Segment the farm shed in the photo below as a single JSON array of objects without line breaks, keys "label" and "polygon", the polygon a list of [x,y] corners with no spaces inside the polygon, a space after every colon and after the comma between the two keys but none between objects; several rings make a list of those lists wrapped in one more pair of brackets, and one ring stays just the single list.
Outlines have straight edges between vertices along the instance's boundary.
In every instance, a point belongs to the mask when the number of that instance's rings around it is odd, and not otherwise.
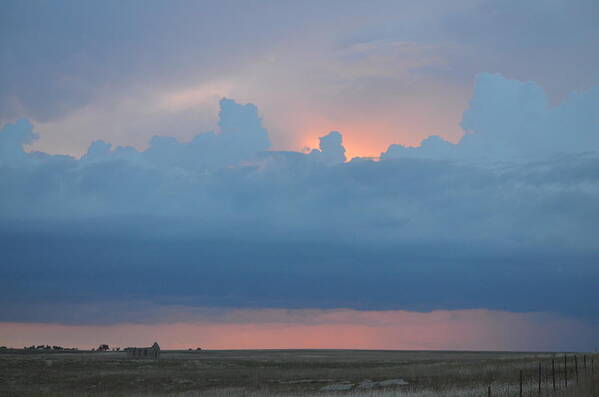
[{"label": "farm shed", "polygon": [[129,347],[125,348],[126,353],[128,358],[145,358],[158,359],[160,355],[160,349],[159,344],[155,342],[151,347]]}]

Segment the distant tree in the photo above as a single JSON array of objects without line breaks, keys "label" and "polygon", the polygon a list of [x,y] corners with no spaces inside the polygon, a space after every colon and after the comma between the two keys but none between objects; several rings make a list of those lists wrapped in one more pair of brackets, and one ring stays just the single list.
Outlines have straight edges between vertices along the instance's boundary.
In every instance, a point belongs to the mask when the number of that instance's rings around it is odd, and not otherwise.
[{"label": "distant tree", "polygon": [[100,351],[107,351],[109,350],[109,346],[106,344],[101,344],[98,348],[97,350]]}]

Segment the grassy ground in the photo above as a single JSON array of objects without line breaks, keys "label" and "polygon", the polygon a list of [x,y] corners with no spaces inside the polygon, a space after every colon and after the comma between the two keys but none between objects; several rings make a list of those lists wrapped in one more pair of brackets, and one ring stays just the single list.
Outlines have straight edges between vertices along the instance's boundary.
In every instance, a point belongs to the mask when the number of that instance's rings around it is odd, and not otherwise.
[{"label": "grassy ground", "polygon": [[[563,355],[556,356],[557,392],[552,392],[551,363],[552,353],[441,352],[318,350],[256,351],[163,351],[160,361],[127,359],[122,352],[89,352],[67,353],[53,352],[29,354],[16,351],[0,354],[0,396],[146,396],[205,396],[212,397],[235,396],[328,396],[376,397],[399,396],[419,397],[438,396],[486,396],[490,385],[493,396],[519,396],[519,370],[523,371],[523,395],[538,396],[538,368],[540,362],[542,371],[541,383],[543,396],[599,396],[599,356],[594,357],[595,373],[591,375],[590,364],[591,356],[587,354],[587,370],[583,366],[582,354],[578,354],[578,384],[575,376],[573,355],[569,355],[568,390],[564,385]],[[403,378],[408,384],[360,390],[357,386],[366,380],[375,382]],[[330,392],[320,391],[326,385],[353,384],[351,390]]]}]

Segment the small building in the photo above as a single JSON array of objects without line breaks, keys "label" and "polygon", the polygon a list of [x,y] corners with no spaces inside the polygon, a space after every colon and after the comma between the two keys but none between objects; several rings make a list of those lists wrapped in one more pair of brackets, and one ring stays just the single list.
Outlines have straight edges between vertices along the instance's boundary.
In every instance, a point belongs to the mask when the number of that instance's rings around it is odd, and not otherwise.
[{"label": "small building", "polygon": [[126,352],[128,358],[141,358],[158,359],[160,355],[160,349],[159,344],[155,342],[151,347],[128,347],[124,349]]}]

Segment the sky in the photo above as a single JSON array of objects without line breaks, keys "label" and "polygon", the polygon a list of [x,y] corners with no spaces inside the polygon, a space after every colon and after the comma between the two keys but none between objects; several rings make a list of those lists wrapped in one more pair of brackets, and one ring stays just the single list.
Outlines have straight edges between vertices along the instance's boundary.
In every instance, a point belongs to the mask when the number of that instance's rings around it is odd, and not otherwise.
[{"label": "sky", "polygon": [[91,347],[104,343],[123,346],[154,342],[170,348],[330,348],[546,350],[589,351],[599,347],[599,35],[599,7],[595,1],[324,1],[173,1],[26,1],[2,1],[0,14],[0,345],[58,344]]}]

